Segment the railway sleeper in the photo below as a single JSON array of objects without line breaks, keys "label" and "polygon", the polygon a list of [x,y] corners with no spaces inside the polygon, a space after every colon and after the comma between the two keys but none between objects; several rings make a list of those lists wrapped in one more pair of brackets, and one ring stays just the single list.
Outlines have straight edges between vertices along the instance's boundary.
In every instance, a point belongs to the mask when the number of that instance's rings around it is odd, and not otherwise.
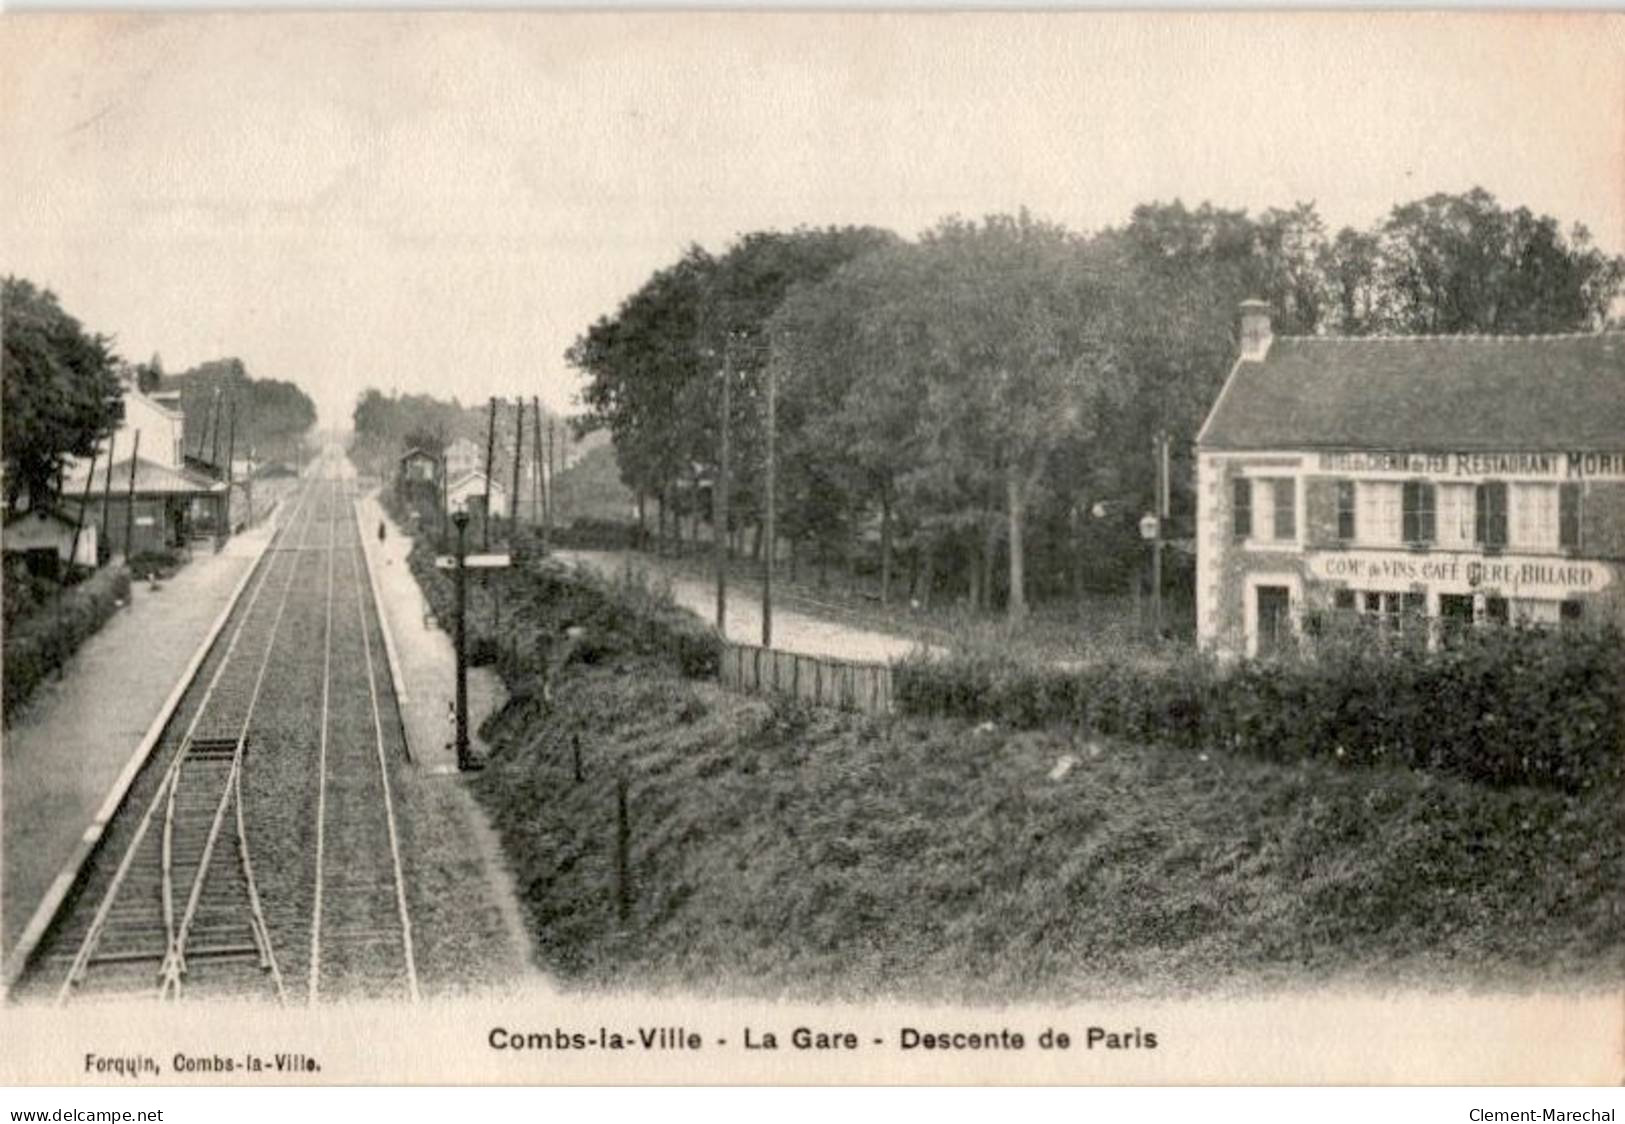
[{"label": "railway sleeper", "polygon": [[161,962],[167,957],[167,949],[158,948],[156,949],[120,949],[99,951],[88,960],[87,965],[92,966],[107,964],[146,962]]},{"label": "railway sleeper", "polygon": [[255,942],[244,944],[189,946],[186,952],[186,959],[188,963],[201,960],[244,959],[262,959],[261,951]]},{"label": "railway sleeper", "polygon": [[[206,760],[223,759],[228,760],[235,756],[239,740],[234,736],[213,736],[211,737],[195,737],[188,743],[187,754],[189,758]],[[245,736],[243,743],[246,751],[247,741]]]}]

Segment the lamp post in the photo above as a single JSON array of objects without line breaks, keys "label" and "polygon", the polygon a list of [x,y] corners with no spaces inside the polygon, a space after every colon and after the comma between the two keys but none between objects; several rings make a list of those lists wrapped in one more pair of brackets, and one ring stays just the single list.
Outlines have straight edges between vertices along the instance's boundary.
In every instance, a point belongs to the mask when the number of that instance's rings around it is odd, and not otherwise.
[{"label": "lamp post", "polygon": [[466,639],[466,531],[469,519],[466,509],[460,508],[451,515],[457,532],[455,591],[456,611],[455,635],[455,746],[458,770],[467,771],[475,767],[469,745],[468,729]]}]

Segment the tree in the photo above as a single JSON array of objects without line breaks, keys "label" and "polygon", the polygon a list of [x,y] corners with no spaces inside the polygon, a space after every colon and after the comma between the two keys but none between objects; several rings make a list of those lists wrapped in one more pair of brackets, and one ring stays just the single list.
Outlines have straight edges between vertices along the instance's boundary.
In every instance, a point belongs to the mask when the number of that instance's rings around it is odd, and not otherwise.
[{"label": "tree", "polygon": [[137,388],[144,395],[160,389],[164,376],[164,371],[160,355],[156,351],[147,363],[134,365],[133,372]]},{"label": "tree", "polygon": [[924,349],[917,337],[917,326],[903,316],[899,301],[916,283],[919,255],[915,247],[896,242],[853,259],[819,283],[796,286],[781,305],[769,327],[782,361],[778,416],[780,524],[791,541],[845,539],[864,505],[872,503],[881,512],[881,601],[890,599],[894,533],[901,479],[919,460],[917,405],[923,393]]},{"label": "tree", "polygon": [[4,329],[3,368],[4,404],[3,434],[7,510],[15,511],[25,495],[31,508],[51,504],[59,476],[70,458],[89,456],[115,426],[121,405],[115,358],[106,337],[88,334],[77,320],[62,309],[55,295],[19,278],[8,276],[0,285],[0,323]]},{"label": "tree", "polygon": [[699,481],[715,474],[720,446],[721,371],[732,370],[730,430],[735,450],[735,510],[746,518],[756,518],[761,506],[756,468],[763,462],[763,389],[769,349],[768,321],[793,286],[819,281],[842,264],[896,238],[874,228],[829,228],[747,233],[718,258],[695,245],[674,265],[657,272],[621,305],[613,317],[603,317],[576,340],[565,359],[588,376],[580,432],[606,428],[613,437],[624,480],[636,493],[662,497],[662,517],[678,496],[697,498]]},{"label": "tree", "polygon": [[[179,392],[185,423],[184,447],[193,454],[201,447],[203,457],[215,456],[215,444],[210,436],[216,425],[225,425],[232,401],[237,407],[237,450],[253,450],[258,459],[298,459],[304,440],[317,418],[313,401],[294,382],[252,376],[240,358],[211,359],[176,375],[163,375],[160,362],[156,355],[148,368],[158,370],[161,380],[157,389]],[[222,437],[218,454],[223,457],[227,449]],[[221,411],[219,419],[214,416],[217,395]]]},{"label": "tree", "polygon": [[588,382],[582,396],[588,411],[581,423],[582,432],[606,428],[612,435],[623,479],[637,494],[660,497],[662,526],[672,505],[672,487],[692,475],[692,467],[703,443],[704,420],[693,406],[689,388],[700,372],[699,338],[706,283],[715,266],[712,257],[695,245],[673,266],[660,271],[622,303],[615,316],[597,320],[567,351],[566,360],[587,375]]},{"label": "tree", "polygon": [[1333,315],[1330,322],[1337,332],[1346,335],[1363,335],[1375,330],[1377,315],[1378,238],[1374,235],[1344,227],[1321,253],[1321,270],[1329,289]]},{"label": "tree", "polygon": [[1625,259],[1603,256],[1591,244],[1586,228],[1575,226],[1571,239],[1564,239],[1555,218],[1533,215],[1526,207],[1508,212],[1482,187],[1460,195],[1439,193],[1395,207],[1377,232],[1377,319],[1383,330],[1401,334],[1528,334],[1592,329],[1602,323],[1625,277]]}]

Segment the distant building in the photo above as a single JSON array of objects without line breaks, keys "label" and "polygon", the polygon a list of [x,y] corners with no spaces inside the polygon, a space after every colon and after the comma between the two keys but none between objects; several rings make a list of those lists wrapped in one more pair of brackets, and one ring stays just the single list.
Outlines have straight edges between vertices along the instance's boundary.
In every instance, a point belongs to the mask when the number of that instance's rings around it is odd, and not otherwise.
[{"label": "distant building", "polygon": [[1546,623],[1603,618],[1625,622],[1625,333],[1511,337],[1273,337],[1267,304],[1243,304],[1241,353],[1197,438],[1197,633],[1203,645],[1228,654],[1267,655],[1333,614],[1397,632],[1424,630],[1431,644],[1454,627],[1488,623]]},{"label": "distant building", "polygon": [[37,568],[54,575],[70,556],[80,566],[93,567],[97,565],[97,528],[93,522],[77,528],[75,519],[61,513],[35,509],[5,521],[2,538],[5,553],[29,556],[47,554],[49,565]]},{"label": "distant building", "polygon": [[[447,502],[449,510],[464,509],[477,515],[484,505],[487,488],[487,478],[483,472],[470,472],[459,478],[452,478],[447,487]],[[493,480],[489,485],[490,505],[490,514],[497,517],[505,517],[508,513],[508,493],[501,483]]]},{"label": "distant building", "polygon": [[444,453],[446,471],[448,480],[454,481],[471,473],[483,471],[485,449],[468,437],[459,437],[447,446]]},{"label": "distant building", "polygon": [[[85,520],[96,525],[109,551],[123,552],[128,534],[132,554],[181,546],[195,539],[225,537],[226,483],[189,462],[182,444],[184,416],[178,408],[178,393],[148,395],[127,382],[122,391],[118,429],[100,445],[95,461],[80,460],[66,473],[62,501],[76,510],[87,493],[87,472],[91,474]],[[133,453],[137,462],[132,483],[131,462]],[[109,477],[108,450],[114,458]],[[106,528],[101,526],[104,510],[108,516]]]},{"label": "distant building", "polygon": [[402,454],[397,463],[397,481],[404,484],[421,482],[434,483],[438,478],[439,460],[433,453],[423,449],[413,448]]}]

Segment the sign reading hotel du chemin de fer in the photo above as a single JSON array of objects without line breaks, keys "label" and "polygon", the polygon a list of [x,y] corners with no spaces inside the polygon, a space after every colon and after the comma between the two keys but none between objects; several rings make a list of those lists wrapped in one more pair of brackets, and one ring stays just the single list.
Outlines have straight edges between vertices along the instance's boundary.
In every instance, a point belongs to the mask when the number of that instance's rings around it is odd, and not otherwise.
[{"label": "sign reading hotel du chemin de fer", "polygon": [[1318,469],[1323,472],[1369,476],[1427,476],[1432,478],[1538,480],[1625,480],[1625,450],[1617,451],[1575,451],[1435,452],[1367,451],[1324,452],[1319,455]]}]

